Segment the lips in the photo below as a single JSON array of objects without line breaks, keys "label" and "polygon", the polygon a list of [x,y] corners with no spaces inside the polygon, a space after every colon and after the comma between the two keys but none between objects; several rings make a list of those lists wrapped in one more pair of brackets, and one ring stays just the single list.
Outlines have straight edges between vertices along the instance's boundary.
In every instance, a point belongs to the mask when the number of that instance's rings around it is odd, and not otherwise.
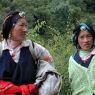
[{"label": "lips", "polygon": [[84,44],[84,46],[90,46],[90,44]]},{"label": "lips", "polygon": [[24,32],[19,35],[26,35],[26,32]]},{"label": "lips", "polygon": [[84,44],[83,48],[84,47],[87,48],[91,48],[91,44]]}]

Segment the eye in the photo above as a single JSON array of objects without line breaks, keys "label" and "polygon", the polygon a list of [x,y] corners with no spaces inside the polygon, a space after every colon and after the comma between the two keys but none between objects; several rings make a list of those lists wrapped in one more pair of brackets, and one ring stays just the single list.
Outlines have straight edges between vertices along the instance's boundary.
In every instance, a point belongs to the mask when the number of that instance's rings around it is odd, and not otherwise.
[{"label": "eye", "polygon": [[22,24],[24,23],[20,24],[20,26],[27,27],[27,24]]},{"label": "eye", "polygon": [[25,26],[22,24],[20,24],[20,26]]},{"label": "eye", "polygon": [[92,37],[92,35],[87,35],[87,37]]},{"label": "eye", "polygon": [[80,39],[83,39],[85,37],[83,36],[79,36]]}]

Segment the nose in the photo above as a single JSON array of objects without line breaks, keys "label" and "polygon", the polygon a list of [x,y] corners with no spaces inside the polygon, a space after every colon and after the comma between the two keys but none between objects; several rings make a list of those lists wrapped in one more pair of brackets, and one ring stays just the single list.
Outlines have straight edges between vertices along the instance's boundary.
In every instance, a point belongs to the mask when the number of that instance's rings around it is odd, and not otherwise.
[{"label": "nose", "polygon": [[27,26],[24,26],[23,29],[26,33],[27,31]]},{"label": "nose", "polygon": [[88,38],[86,36],[84,39],[84,42],[87,42],[88,40]]}]

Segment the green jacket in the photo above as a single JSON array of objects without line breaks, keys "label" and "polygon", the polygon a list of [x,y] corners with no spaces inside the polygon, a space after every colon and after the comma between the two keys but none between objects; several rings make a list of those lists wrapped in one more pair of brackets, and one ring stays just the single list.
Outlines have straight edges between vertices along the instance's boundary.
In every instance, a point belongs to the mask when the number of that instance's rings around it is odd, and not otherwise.
[{"label": "green jacket", "polygon": [[89,68],[84,67],[77,63],[76,62],[73,58],[73,56],[71,56],[69,60],[69,65],[68,69],[69,73],[69,78],[71,83],[71,87],[73,92],[72,95],[93,95],[91,94],[95,93],[95,56],[93,56],[93,57],[88,67]]}]

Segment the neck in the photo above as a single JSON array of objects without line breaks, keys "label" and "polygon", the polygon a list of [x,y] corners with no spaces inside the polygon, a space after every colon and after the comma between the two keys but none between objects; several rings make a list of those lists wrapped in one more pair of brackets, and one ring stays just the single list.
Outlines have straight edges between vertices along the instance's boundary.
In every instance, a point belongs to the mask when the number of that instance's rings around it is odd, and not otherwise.
[{"label": "neck", "polygon": [[22,42],[19,41],[7,40],[8,47],[12,49],[14,49],[21,45]]},{"label": "neck", "polygon": [[79,49],[81,50],[79,51],[90,52],[94,49],[92,48],[88,50]]}]

